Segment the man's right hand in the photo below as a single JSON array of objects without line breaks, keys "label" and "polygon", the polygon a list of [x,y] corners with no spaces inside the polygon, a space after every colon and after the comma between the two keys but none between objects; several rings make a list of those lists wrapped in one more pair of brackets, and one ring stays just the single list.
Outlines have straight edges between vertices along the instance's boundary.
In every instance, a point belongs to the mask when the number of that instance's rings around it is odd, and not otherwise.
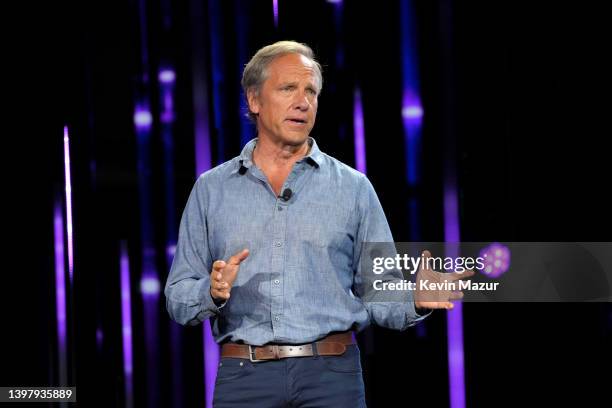
[{"label": "man's right hand", "polygon": [[[455,291],[447,290],[442,286],[439,288],[421,290],[421,282],[424,281],[431,283],[442,285],[449,282],[453,282],[473,276],[474,270],[466,270],[460,273],[453,272],[447,273],[443,273],[435,271],[429,267],[428,259],[431,258],[431,253],[427,250],[422,253],[424,261],[421,265],[416,277],[416,288],[414,297],[415,308],[424,309],[453,309],[454,305],[450,300],[458,300],[462,299],[464,295],[462,291]],[[419,314],[424,313],[420,310]]]},{"label": "man's right hand", "polygon": [[226,262],[222,260],[218,260],[213,263],[213,269],[211,275],[211,281],[210,292],[215,303],[223,303],[229,299],[232,286],[237,276],[241,263],[249,256],[249,249],[243,249],[243,250],[229,258],[230,259]]}]

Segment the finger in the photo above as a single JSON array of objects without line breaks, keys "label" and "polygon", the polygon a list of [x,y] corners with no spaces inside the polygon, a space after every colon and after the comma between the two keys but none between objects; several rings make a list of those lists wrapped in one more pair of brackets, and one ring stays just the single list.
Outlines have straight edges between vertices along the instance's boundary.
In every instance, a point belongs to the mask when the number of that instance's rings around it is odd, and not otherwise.
[{"label": "finger", "polygon": [[211,285],[212,288],[220,291],[225,290],[229,288],[228,284],[226,282],[218,281],[213,281],[212,280]]},{"label": "finger", "polygon": [[249,250],[248,249],[244,249],[238,253],[234,255],[228,260],[228,264],[234,265],[238,265],[247,258],[249,254]]},{"label": "finger", "polygon": [[450,302],[437,302],[437,304],[435,308],[440,309],[445,309],[450,310],[454,308],[454,304]]},{"label": "finger", "polygon": [[454,281],[467,278],[472,276],[476,273],[472,270],[466,270],[466,271],[459,273],[449,273],[449,280]]},{"label": "finger", "polygon": [[220,271],[216,271],[216,270],[212,272],[211,277],[213,282],[221,282],[222,280],[222,274]]},{"label": "finger", "polygon": [[454,304],[450,302],[428,302],[424,301],[426,302],[419,302],[419,307],[430,309],[445,309],[450,310],[454,308]]},{"label": "finger", "polygon": [[428,264],[427,260],[431,257],[431,255],[430,251],[426,250],[424,250],[421,255],[421,257],[423,261],[421,264],[421,270],[429,270]]},{"label": "finger", "polygon": [[222,270],[226,265],[225,261],[221,260],[218,260],[213,263],[213,270],[221,272]]},{"label": "finger", "polygon": [[218,299],[229,299],[230,295],[230,292],[228,291],[213,291],[214,295],[213,296]]},{"label": "finger", "polygon": [[230,292],[226,291],[218,291],[215,290],[211,291],[211,293],[214,299],[222,299],[226,300],[229,299],[230,295]]},{"label": "finger", "polygon": [[441,309],[445,309],[450,310],[454,308],[454,304],[450,302],[446,301],[448,302],[437,302],[436,307],[433,308]]},{"label": "finger", "polygon": [[222,294],[229,293],[231,290],[231,288],[225,283],[222,284],[214,286],[211,286],[211,291],[212,291],[218,294]]},{"label": "finger", "polygon": [[449,300],[458,300],[463,299],[464,295],[464,293],[460,291],[452,291],[449,297]]}]

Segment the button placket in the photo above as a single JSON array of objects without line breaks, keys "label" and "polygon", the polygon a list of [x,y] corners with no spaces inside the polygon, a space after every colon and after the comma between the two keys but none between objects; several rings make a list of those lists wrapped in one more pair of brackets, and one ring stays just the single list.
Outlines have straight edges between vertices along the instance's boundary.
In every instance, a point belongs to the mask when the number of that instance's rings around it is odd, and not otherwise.
[{"label": "button placket", "polygon": [[[288,211],[282,211],[286,209],[286,203],[282,203],[278,197],[274,205],[276,210],[273,215],[272,220],[271,260],[270,277],[271,308],[272,328],[275,336],[282,336],[281,327],[282,322],[281,318],[283,311],[283,285],[282,278],[284,271],[285,245],[285,239]],[[283,188],[286,188],[286,182]]]},{"label": "button placket", "polygon": [[[285,249],[288,244],[285,239],[289,213],[289,202],[284,202],[280,198],[276,197],[272,220],[270,249],[272,254],[270,271],[271,275],[270,279],[271,307],[270,312],[271,324],[274,337],[286,337],[287,335],[283,328],[283,296],[284,284],[283,279],[285,271]],[[294,194],[291,201],[295,199],[297,193],[300,189],[306,179],[306,175],[313,173],[308,171],[303,161],[295,165],[282,187],[281,192],[290,187]]]}]

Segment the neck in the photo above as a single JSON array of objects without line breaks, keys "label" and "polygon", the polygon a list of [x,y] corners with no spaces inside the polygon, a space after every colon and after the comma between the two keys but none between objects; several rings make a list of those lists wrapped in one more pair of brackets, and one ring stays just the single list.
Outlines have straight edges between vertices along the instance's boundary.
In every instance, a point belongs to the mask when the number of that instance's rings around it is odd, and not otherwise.
[{"label": "neck", "polygon": [[267,138],[259,137],[253,153],[253,161],[261,167],[282,167],[291,166],[297,161],[308,154],[310,147],[307,138],[304,143],[297,145],[291,145],[280,142],[279,143],[275,143]]}]

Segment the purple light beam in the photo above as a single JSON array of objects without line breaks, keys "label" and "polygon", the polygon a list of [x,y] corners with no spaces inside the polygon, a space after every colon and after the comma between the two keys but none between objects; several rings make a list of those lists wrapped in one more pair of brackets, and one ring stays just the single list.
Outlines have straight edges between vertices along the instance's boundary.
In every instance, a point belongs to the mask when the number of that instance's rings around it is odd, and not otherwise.
[{"label": "purple light beam", "polygon": [[126,242],[122,240],[120,250],[120,279],[121,301],[122,332],[123,348],[124,372],[125,379],[124,383],[125,387],[125,408],[133,408],[133,349],[132,336],[130,278],[129,258]]},{"label": "purple light beam", "polygon": [[[450,404],[451,408],[465,408],[465,394],[464,361],[462,306],[462,302],[456,302],[453,309],[447,311],[447,341],[449,372],[449,382]],[[460,243],[458,202],[457,191],[454,177],[447,175],[444,192],[444,225],[445,241],[451,243]],[[446,256],[453,257],[459,256],[458,249],[458,245],[452,245],[453,249],[447,251]]]},{"label": "purple light beam", "polygon": [[278,0],[273,0],[273,9],[274,23],[275,27],[278,27]]},{"label": "purple light beam", "polygon": [[69,138],[68,126],[64,126],[64,162],[65,184],[66,218],[67,243],[68,261],[68,266],[70,285],[72,288],[73,272],[73,231],[72,208],[72,201],[71,194],[72,190],[71,185],[70,157]]},{"label": "purple light beam", "polygon": [[54,208],[54,237],[55,269],[56,310],[57,324],[58,353],[59,375],[59,386],[67,386],[67,379],[66,326],[66,299],[65,270],[64,226],[61,200],[56,201]]},{"label": "purple light beam", "polygon": [[365,140],[363,109],[360,89],[356,87],[354,94],[354,107],[353,114],[354,138],[356,169],[366,175],[366,163]]}]

